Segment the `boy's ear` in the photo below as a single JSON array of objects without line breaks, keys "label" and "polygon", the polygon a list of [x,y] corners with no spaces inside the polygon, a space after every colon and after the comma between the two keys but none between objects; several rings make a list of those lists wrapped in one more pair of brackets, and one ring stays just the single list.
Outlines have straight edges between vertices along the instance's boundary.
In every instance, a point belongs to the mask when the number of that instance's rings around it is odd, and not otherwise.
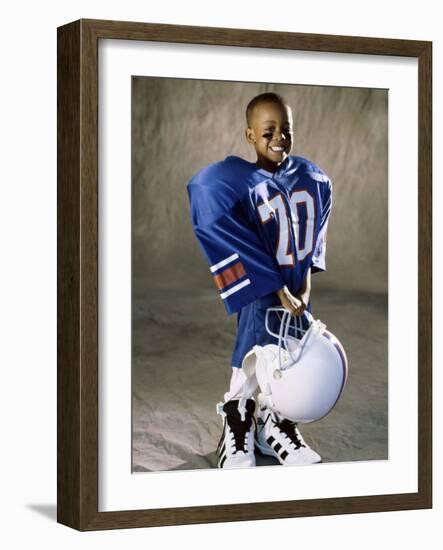
[{"label": "boy's ear", "polygon": [[245,136],[248,143],[255,144],[256,140],[254,131],[250,128],[246,128],[245,131]]}]

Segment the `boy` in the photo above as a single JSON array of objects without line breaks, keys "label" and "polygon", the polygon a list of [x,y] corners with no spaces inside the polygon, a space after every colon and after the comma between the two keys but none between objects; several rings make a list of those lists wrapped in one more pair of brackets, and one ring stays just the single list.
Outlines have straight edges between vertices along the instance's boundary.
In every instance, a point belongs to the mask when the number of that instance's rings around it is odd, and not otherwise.
[{"label": "boy", "polygon": [[[298,319],[309,306],[312,272],[325,270],[325,249],[327,225],[331,207],[331,184],[329,178],[314,164],[303,158],[289,155],[293,140],[293,124],[291,108],[279,94],[263,93],[252,99],[246,109],[246,139],[255,149],[258,158],[255,164],[233,156],[204,168],[193,177],[188,185],[193,228],[208,261],[212,275],[228,313],[238,313],[236,341],[232,358],[232,376],[229,390],[224,394],[224,403],[217,404],[217,411],[223,418],[223,432],[217,451],[220,468],[255,467],[254,442],[256,431],[254,393],[257,387],[255,379],[247,379],[241,367],[244,357],[253,346],[275,343],[265,330],[265,314],[268,307],[282,305]],[[257,434],[257,446],[262,452],[276,457],[283,465],[317,463],[322,458],[305,443],[295,423],[280,417],[273,411],[263,406],[258,413],[262,423]]]}]

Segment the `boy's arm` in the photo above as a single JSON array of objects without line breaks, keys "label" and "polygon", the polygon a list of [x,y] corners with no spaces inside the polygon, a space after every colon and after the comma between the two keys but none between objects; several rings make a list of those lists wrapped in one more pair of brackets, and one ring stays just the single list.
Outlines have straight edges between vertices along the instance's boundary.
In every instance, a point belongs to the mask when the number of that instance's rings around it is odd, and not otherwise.
[{"label": "boy's arm", "polygon": [[219,186],[196,185],[191,182],[188,187],[191,210],[191,219],[194,232],[208,262],[212,277],[229,315],[238,312],[241,308],[263,296],[273,293],[284,285],[284,281],[275,257],[268,252],[254,226],[250,224],[243,211],[236,195],[232,196],[224,188],[221,181]]},{"label": "boy's arm", "polygon": [[299,316],[303,314],[307,307],[309,302],[311,289],[311,268],[309,268],[301,289],[297,295],[293,295],[286,286],[285,286],[276,292],[283,306],[286,309],[290,311],[292,315]]}]

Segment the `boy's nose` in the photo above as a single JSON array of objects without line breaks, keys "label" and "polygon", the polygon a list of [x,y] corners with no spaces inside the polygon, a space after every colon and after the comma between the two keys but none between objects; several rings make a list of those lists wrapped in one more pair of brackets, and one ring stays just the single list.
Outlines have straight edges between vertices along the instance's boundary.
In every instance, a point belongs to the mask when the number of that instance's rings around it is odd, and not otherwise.
[{"label": "boy's nose", "polygon": [[276,130],[274,134],[274,137],[280,139],[285,139],[286,137],[284,132],[282,131]]}]

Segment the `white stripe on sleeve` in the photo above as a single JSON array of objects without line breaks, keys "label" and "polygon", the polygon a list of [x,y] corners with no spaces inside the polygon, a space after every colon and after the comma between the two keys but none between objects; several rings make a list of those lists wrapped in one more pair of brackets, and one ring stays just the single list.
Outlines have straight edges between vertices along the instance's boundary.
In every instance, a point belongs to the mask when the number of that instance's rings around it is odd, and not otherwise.
[{"label": "white stripe on sleeve", "polygon": [[228,297],[248,285],[252,283],[251,282],[248,278],[240,283],[231,288],[225,292],[221,293],[220,296],[223,300],[224,299]]},{"label": "white stripe on sleeve", "polygon": [[210,267],[210,272],[214,272],[235,260],[239,258],[239,254],[235,253],[234,254],[227,258]]}]

